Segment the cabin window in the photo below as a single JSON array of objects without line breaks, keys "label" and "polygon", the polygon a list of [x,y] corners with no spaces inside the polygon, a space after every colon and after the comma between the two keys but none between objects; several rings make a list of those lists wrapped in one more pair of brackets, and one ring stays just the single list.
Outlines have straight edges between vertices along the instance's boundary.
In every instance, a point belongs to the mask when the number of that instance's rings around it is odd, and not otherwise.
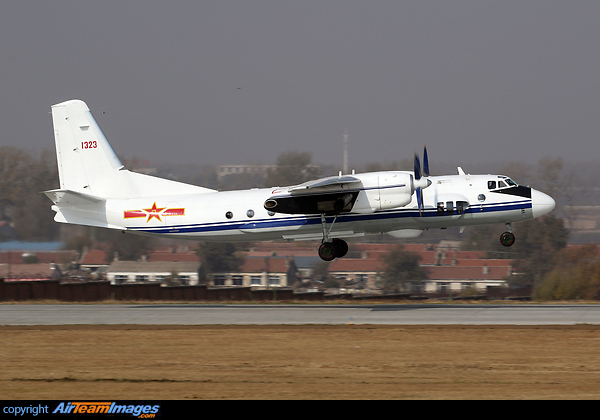
[{"label": "cabin window", "polygon": [[231,211],[227,211],[225,215],[227,219],[231,219],[233,217],[233,213]]},{"label": "cabin window", "polygon": [[486,196],[483,194],[479,194],[478,197],[478,201],[483,202],[486,200]]},{"label": "cabin window", "polygon": [[444,203],[442,202],[438,202],[437,205],[437,212],[439,216],[443,216],[444,214]]},{"label": "cabin window", "polygon": [[246,217],[252,218],[255,214],[254,210],[250,209],[251,210],[248,210],[246,214],[248,216]]}]

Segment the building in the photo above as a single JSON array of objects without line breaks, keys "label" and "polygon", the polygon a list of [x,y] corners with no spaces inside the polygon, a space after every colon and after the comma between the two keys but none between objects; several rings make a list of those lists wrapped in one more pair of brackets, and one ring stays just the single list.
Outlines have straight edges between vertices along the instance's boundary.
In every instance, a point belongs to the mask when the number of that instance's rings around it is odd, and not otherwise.
[{"label": "building", "polygon": [[9,281],[24,280],[30,281],[37,280],[60,279],[61,275],[60,269],[53,263],[39,263],[25,264],[21,263],[17,264],[4,264],[0,263],[0,278],[4,278]]},{"label": "building", "polygon": [[469,289],[483,293],[485,293],[488,286],[506,286],[506,278],[510,276],[512,272],[511,262],[508,260],[504,260],[504,265],[487,265],[485,260],[480,260],[482,265],[429,266],[425,268],[429,271],[429,280],[425,281],[423,285],[423,292],[427,293],[444,292],[455,292],[459,293]]},{"label": "building", "polygon": [[262,176],[266,176],[268,170],[277,167],[274,165],[221,165],[216,167],[219,181],[224,177],[230,175],[244,175],[257,174]]},{"label": "building", "polygon": [[[234,272],[215,273],[205,276],[202,265],[194,249],[171,246],[148,252],[143,261],[114,261],[108,265],[104,250],[90,250],[84,253],[78,265],[87,274],[86,278],[109,280],[111,284],[150,283],[195,285],[204,283],[216,287],[250,287],[259,289],[295,287],[315,290],[323,288],[323,280],[327,277],[338,280],[339,286],[349,292],[368,293],[380,293],[380,277],[384,269],[383,258],[396,245],[359,243],[353,244],[353,253],[328,263],[321,261],[315,254],[315,242],[257,242],[253,248],[247,252],[239,269]],[[476,251],[460,251],[457,243],[442,243],[438,244],[405,244],[404,250],[418,254],[421,258],[420,263],[429,273],[429,279],[425,281],[415,281],[405,292],[415,293],[460,292],[468,289],[483,292],[490,286],[506,286],[506,278],[512,274],[512,262],[508,260],[485,258],[485,253]],[[38,277],[33,274],[20,273],[20,277]],[[45,254],[37,253],[43,261],[48,259]],[[6,274],[8,266],[0,266]],[[16,263],[16,252],[11,262]]]},{"label": "building", "polygon": [[107,278],[111,284],[142,283],[151,283],[156,282],[166,284],[199,285],[201,263],[197,262],[161,262],[139,261],[115,261],[110,264],[107,271]]},{"label": "building", "polygon": [[345,287],[349,286],[355,289],[362,290],[373,290],[378,289],[380,274],[383,269],[383,263],[381,259],[377,258],[356,259],[352,258],[340,258],[333,261],[329,265],[329,276],[341,282],[341,287]]},{"label": "building", "polygon": [[257,288],[290,287],[298,280],[298,270],[293,258],[267,257],[259,257],[257,258],[245,258],[243,264],[237,271],[225,273],[213,273],[209,276],[211,284],[216,287],[228,287],[226,286],[238,287],[243,286]]},{"label": "building", "polygon": [[106,252],[102,249],[85,249],[79,261],[79,268],[83,271],[88,272],[91,278],[98,279],[105,279],[109,264],[106,257]]}]

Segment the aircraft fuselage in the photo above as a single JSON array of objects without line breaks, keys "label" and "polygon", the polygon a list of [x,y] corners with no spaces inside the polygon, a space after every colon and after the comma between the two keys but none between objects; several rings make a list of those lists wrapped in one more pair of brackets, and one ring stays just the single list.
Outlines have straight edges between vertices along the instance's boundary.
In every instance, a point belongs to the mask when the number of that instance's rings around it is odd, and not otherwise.
[{"label": "aircraft fuselage", "polygon": [[[318,239],[323,237],[323,228],[320,214],[306,215],[283,214],[266,210],[264,204],[278,188],[274,187],[239,191],[227,191],[190,195],[127,199],[107,199],[106,204],[106,217],[109,225],[122,226],[123,230],[152,235],[204,240],[243,241],[278,239]],[[415,196],[409,205],[370,213],[342,213],[338,215],[329,233],[336,237],[349,237],[390,232],[393,236],[402,237],[417,236],[422,230],[494,223],[510,223],[530,219],[550,210],[555,204],[549,196],[528,187],[517,186],[489,189],[488,182],[506,178],[495,175],[447,175],[428,177],[433,182],[423,193],[423,209],[419,211]],[[334,215],[330,215],[325,218],[328,225],[333,221]]]}]

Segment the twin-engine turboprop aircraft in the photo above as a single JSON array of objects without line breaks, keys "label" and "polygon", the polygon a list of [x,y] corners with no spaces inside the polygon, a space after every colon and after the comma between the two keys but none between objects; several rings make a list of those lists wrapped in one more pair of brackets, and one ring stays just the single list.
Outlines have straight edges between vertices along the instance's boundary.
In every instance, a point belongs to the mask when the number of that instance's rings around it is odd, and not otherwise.
[{"label": "twin-engine turboprop aircraft", "polygon": [[55,220],[59,222],[109,228],[139,234],[210,241],[250,241],[280,239],[310,240],[322,239],[318,254],[326,262],[347,254],[348,246],[343,238],[385,233],[398,238],[414,238],[427,229],[457,226],[462,228],[472,225],[505,223],[508,231],[501,235],[502,244],[509,247],[516,241],[511,231],[511,223],[539,217],[551,211],[556,204],[550,196],[528,187],[520,186],[506,176],[490,175],[469,175],[458,167],[458,175],[430,176],[426,148],[423,157],[423,169],[419,158],[415,155],[414,171],[391,171],[332,176],[293,186],[219,192],[214,190],[132,172],[122,165],[84,102],[72,100],[52,106],[52,112],[60,185],[59,189],[44,192],[54,202]]}]

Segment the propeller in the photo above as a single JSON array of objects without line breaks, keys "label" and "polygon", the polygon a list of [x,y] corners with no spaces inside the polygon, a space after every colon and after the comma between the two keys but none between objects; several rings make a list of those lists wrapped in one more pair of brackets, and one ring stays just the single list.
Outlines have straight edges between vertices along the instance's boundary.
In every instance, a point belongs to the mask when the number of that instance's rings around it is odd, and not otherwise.
[{"label": "propeller", "polygon": [[414,185],[416,189],[417,200],[419,211],[420,216],[422,215],[423,205],[423,194],[422,189],[426,188],[432,183],[428,178],[430,174],[429,170],[429,166],[427,150],[426,146],[424,147],[423,162],[423,170],[421,170],[421,162],[417,153],[415,153],[414,164],[414,172],[415,180]]}]

